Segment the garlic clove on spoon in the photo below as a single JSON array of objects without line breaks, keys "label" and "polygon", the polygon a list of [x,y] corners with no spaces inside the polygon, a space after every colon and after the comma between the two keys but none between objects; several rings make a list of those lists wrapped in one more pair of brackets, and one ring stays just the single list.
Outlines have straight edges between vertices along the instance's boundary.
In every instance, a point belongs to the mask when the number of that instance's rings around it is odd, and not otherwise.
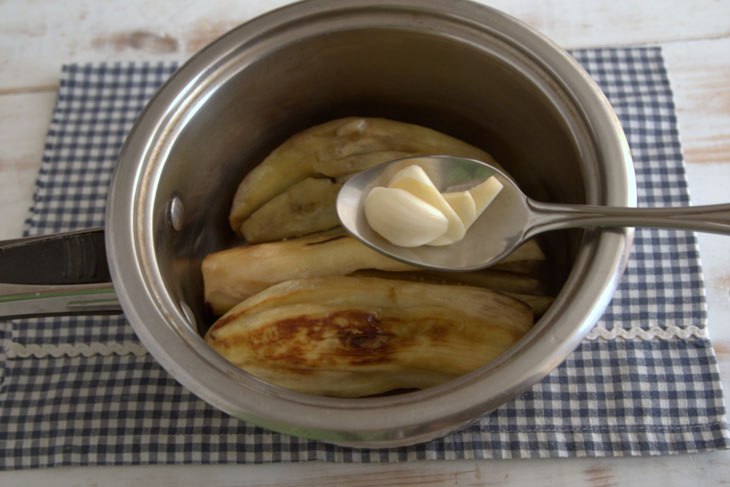
[{"label": "garlic clove on spoon", "polygon": [[441,211],[408,191],[399,188],[375,187],[367,196],[364,207],[365,215],[369,225],[379,234],[391,243],[404,247],[416,247],[426,244],[443,235],[447,232],[449,224],[448,220]]}]

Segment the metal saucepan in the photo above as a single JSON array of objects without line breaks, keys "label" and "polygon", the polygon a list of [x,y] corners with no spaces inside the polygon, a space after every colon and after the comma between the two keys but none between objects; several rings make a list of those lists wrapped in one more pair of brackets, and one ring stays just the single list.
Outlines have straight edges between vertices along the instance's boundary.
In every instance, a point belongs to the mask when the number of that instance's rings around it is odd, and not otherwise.
[{"label": "metal saucepan", "polygon": [[[564,51],[527,26],[495,10],[464,1],[396,0],[375,3],[370,0],[310,0],[275,10],[238,27],[211,44],[182,66],[151,100],[126,140],[109,193],[105,229],[42,240],[43,252],[17,241],[1,250],[4,286],[0,312],[4,316],[61,312],[113,312],[120,305],[142,342],[169,373],[202,399],[225,412],[276,431],[352,446],[379,447],[407,445],[439,437],[464,425],[530,387],[563,361],[595,324],[612,297],[629,252],[632,230],[558,232],[545,237],[557,300],[528,335],[496,361],[459,379],[427,390],[376,398],[344,399],[303,395],[265,383],[232,366],[208,347],[200,336],[211,322],[204,305],[199,265],[204,254],[237,244],[227,222],[228,207],[240,178],[289,135],[315,124],[347,115],[378,116],[421,124],[461,138],[492,153],[531,197],[546,201],[635,207],[636,198],[632,162],[624,134],[607,100],[581,67]],[[22,253],[50,255],[60,251],[62,265],[50,287],[38,287],[45,265],[13,274],[10,269]]]}]

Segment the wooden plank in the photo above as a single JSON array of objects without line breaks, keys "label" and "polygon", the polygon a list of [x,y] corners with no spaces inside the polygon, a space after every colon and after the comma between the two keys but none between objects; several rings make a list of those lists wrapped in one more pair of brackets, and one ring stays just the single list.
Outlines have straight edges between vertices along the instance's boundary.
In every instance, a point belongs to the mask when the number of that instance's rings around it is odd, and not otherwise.
[{"label": "wooden plank", "polygon": [[674,0],[661,2],[625,0],[589,1],[559,0],[545,0],[537,2],[512,2],[508,0],[482,2],[504,10],[543,32],[563,47],[589,47],[670,42],[682,40],[723,37],[730,34],[730,3],[726,0],[717,1],[709,0],[692,1]]},{"label": "wooden plank", "polygon": [[2,478],[4,486],[13,487],[51,483],[55,487],[90,487],[98,485],[101,478],[105,487],[119,487],[131,485],[138,487],[169,487],[186,486],[227,487],[235,485],[245,485],[249,487],[431,487],[470,487],[489,486],[500,487],[546,485],[566,487],[614,487],[618,486],[667,487],[692,485],[705,486],[729,485],[730,468],[723,460],[723,452],[713,452],[708,454],[657,457],[554,459],[500,459],[481,461],[440,461],[397,464],[338,464],[314,462],[297,464],[261,465],[179,465],[131,467],[77,467],[31,471],[5,472]]},{"label": "wooden plank", "polygon": [[[673,89],[680,137],[687,166],[687,175],[693,205],[725,203],[730,202],[730,37],[722,39],[675,43],[664,46],[664,54]],[[730,315],[730,240],[727,236],[708,234],[697,234],[699,242],[707,295],[709,328],[716,353],[726,395],[730,390],[730,327],[726,326]]]},{"label": "wooden plank", "polygon": [[55,90],[30,93],[22,93],[0,96],[0,209],[2,217],[0,227],[0,240],[19,237],[22,232],[23,224],[31,204],[35,183],[40,165],[46,132],[50,121],[56,97]]},{"label": "wooden plank", "polygon": [[[664,46],[664,55],[673,88],[681,141],[686,162],[690,164],[715,163],[730,163],[730,37],[716,40],[701,40],[693,42],[672,43]],[[730,201],[730,187],[725,186],[725,201]]]},{"label": "wooden plank", "polygon": [[[61,63],[115,60],[183,60],[234,26],[276,7],[288,4],[292,0],[195,2],[182,3],[171,0],[150,2],[143,0],[111,0],[104,2],[31,2],[27,0],[6,0],[0,4],[0,90],[37,87],[54,84]],[[479,0],[484,3],[505,11],[544,32],[560,44],[568,48],[718,37],[730,34],[730,2],[709,0],[658,2],[638,2],[631,0],[598,0],[587,2],[568,0],[520,1],[502,0],[495,1]]]}]

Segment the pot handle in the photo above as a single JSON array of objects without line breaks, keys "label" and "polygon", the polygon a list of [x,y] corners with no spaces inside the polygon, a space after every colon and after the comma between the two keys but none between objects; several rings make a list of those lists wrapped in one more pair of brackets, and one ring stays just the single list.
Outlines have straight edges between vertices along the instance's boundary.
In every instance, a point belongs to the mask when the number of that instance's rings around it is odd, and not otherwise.
[{"label": "pot handle", "polygon": [[55,315],[101,314],[120,314],[122,311],[113,288],[107,263],[103,227],[87,230],[11,240],[0,241],[0,318],[6,318]]}]

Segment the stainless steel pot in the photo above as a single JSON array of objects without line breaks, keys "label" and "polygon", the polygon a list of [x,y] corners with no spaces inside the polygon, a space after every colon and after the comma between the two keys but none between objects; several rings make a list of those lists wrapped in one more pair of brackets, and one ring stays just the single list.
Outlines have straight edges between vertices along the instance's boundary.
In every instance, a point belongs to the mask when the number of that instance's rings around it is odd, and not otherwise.
[{"label": "stainless steel pot", "polygon": [[[234,416],[277,431],[357,447],[391,447],[426,441],[459,428],[530,387],[563,361],[595,324],[610,300],[626,261],[632,233],[628,230],[556,233],[543,240],[551,261],[557,300],[529,334],[498,360],[447,384],[418,392],[374,398],[343,399],[302,395],[265,383],[232,366],[207,346],[200,336],[211,322],[203,304],[199,263],[206,253],[236,244],[227,224],[228,205],[239,180],[273,148],[294,132],[323,121],[346,115],[380,116],[422,124],[461,138],[492,152],[531,197],[548,201],[635,206],[635,185],[629,149],[616,117],[600,90],[569,55],[540,34],[498,11],[465,1],[401,0],[374,2],[367,0],[310,0],[278,9],[240,26],[208,46],[178,70],[149,103],[124,144],[109,194],[104,234],[113,288],[126,316],[149,351],[178,381],[210,404]],[[41,309],[42,298],[21,301],[5,298],[3,314],[114,311],[114,298],[101,265],[82,286],[55,287],[55,302]],[[51,239],[66,253],[70,247],[93,248],[102,234],[98,231]],[[40,289],[16,283],[4,289],[16,297]],[[2,250],[5,256],[26,247],[26,242],[16,242]]]}]

